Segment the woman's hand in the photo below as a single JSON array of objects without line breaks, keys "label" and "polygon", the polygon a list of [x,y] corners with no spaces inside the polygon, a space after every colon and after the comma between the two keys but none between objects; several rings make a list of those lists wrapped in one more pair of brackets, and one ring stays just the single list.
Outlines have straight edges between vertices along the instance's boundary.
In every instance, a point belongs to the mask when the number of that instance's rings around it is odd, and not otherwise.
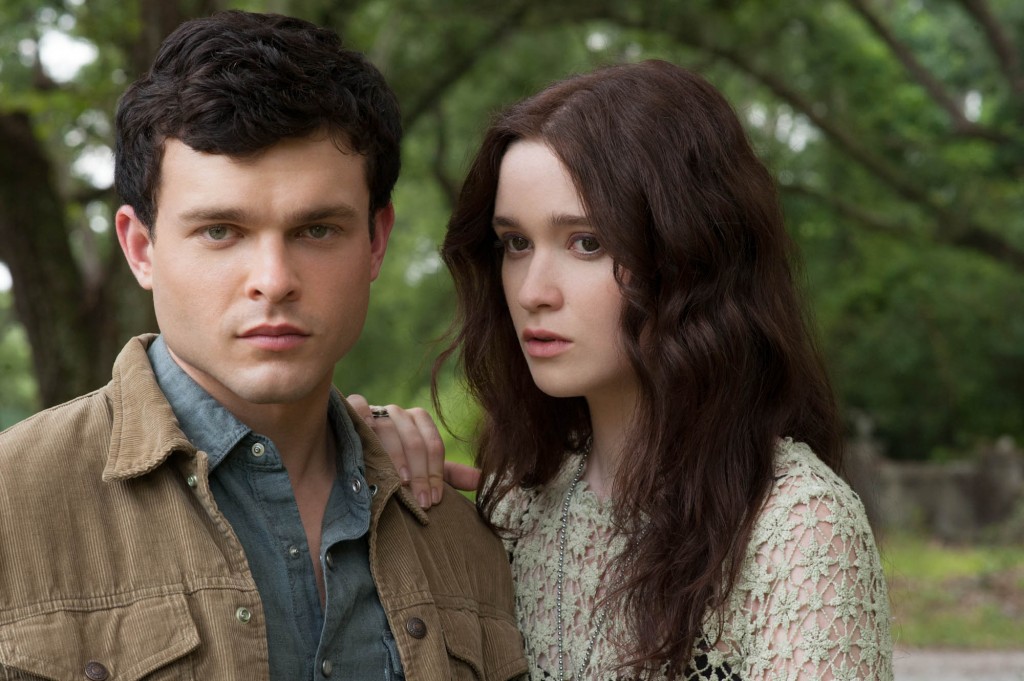
[{"label": "woman's hand", "polygon": [[479,482],[479,470],[462,464],[444,461],[445,447],[439,432],[430,414],[422,408],[405,409],[393,404],[385,406],[387,417],[373,415],[373,410],[362,395],[353,394],[347,397],[349,403],[373,430],[390,456],[404,484],[408,485],[421,507],[427,509],[442,499],[444,481],[461,490],[476,490]]}]

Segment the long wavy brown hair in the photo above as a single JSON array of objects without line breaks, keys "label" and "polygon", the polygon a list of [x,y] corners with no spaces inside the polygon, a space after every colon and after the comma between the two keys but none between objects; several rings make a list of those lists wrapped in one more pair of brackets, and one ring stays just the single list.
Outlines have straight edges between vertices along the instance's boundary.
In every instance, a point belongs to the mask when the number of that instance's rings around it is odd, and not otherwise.
[{"label": "long wavy brown hair", "polygon": [[553,150],[572,178],[597,237],[613,259],[624,300],[620,332],[639,385],[639,398],[623,455],[631,462],[618,468],[614,485],[616,525],[628,544],[618,563],[627,576],[610,597],[626,618],[633,643],[620,659],[644,678],[666,664],[677,671],[689,666],[696,646],[714,644],[701,636],[710,615],[721,614],[739,573],[755,519],[771,488],[776,440],[785,435],[807,443],[834,469],[841,463],[841,432],[834,398],[794,278],[795,248],[786,232],[773,179],[756,156],[732,107],[702,76],[661,60],[608,67],[560,81],[503,112],[488,129],[459,196],[442,248],[442,258],[453,275],[458,304],[450,345],[435,364],[435,404],[437,370],[455,355],[469,389],[484,411],[475,453],[485,481],[477,500],[483,516],[490,519],[498,501],[514,487],[546,484],[591,434],[589,414],[584,398],[553,398],[534,385],[514,329],[501,282],[501,255],[492,226],[500,163],[509,145],[520,139],[542,140]]}]

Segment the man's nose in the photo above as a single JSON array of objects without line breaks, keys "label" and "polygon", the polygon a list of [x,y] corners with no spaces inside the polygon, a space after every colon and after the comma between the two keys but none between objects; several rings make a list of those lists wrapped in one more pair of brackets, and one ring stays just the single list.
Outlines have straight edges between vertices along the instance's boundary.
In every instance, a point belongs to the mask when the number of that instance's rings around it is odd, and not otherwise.
[{"label": "man's nose", "polygon": [[274,237],[262,239],[258,243],[251,265],[246,295],[254,299],[263,298],[272,303],[282,302],[296,298],[299,293],[299,283],[297,266],[284,239]]}]

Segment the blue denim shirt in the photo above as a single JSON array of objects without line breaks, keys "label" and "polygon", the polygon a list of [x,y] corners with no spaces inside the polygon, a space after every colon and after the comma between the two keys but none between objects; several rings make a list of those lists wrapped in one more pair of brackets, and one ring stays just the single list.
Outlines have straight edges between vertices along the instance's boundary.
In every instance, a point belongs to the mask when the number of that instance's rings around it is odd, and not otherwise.
[{"label": "blue denim shirt", "polygon": [[337,393],[332,391],[327,409],[338,447],[337,474],[323,519],[320,561],[326,589],[326,604],[322,609],[305,534],[288,474],[272,441],[249,429],[194,381],[173,361],[161,336],[151,344],[148,353],[156,378],[183,430],[195,446],[209,456],[210,490],[242,545],[266,613],[271,680],[280,681],[335,677],[347,679],[390,679],[403,677],[397,651],[370,572],[368,539],[371,491],[365,480],[361,444]]}]

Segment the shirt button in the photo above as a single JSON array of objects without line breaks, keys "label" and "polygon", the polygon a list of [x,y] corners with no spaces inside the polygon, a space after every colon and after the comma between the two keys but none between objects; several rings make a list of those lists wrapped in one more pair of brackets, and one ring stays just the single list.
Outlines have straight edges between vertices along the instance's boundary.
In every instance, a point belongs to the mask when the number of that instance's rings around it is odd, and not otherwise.
[{"label": "shirt button", "polygon": [[238,620],[243,623],[247,623],[251,620],[252,614],[247,608],[243,607],[239,607],[236,611],[235,615]]},{"label": "shirt button", "polygon": [[324,659],[321,664],[321,671],[324,677],[330,677],[333,670],[333,666],[330,660]]},{"label": "shirt button", "polygon": [[325,561],[327,566],[332,569],[334,568],[335,562],[332,554],[329,550],[325,554]]},{"label": "shirt button", "polygon": [[300,555],[300,550],[295,546],[293,545],[288,548],[288,554],[293,558],[298,558]]},{"label": "shirt button", "polygon": [[355,494],[359,494],[362,489],[362,481],[357,477],[353,477],[351,484],[351,488]]},{"label": "shirt button", "polygon": [[102,663],[95,661],[90,661],[86,663],[84,671],[86,678],[92,681],[104,681],[109,678],[109,671]]},{"label": "shirt button", "polygon": [[195,488],[197,485],[197,479],[196,475],[192,474],[187,476],[186,480],[187,484],[190,488]]},{"label": "shirt button", "polygon": [[427,627],[423,620],[417,617],[411,617],[406,623],[406,630],[413,638],[421,639],[425,637],[427,632]]},{"label": "shirt button", "polygon": [[258,458],[263,456],[265,452],[265,447],[262,443],[256,442],[258,443],[254,443],[251,449],[251,452],[253,456]]}]

